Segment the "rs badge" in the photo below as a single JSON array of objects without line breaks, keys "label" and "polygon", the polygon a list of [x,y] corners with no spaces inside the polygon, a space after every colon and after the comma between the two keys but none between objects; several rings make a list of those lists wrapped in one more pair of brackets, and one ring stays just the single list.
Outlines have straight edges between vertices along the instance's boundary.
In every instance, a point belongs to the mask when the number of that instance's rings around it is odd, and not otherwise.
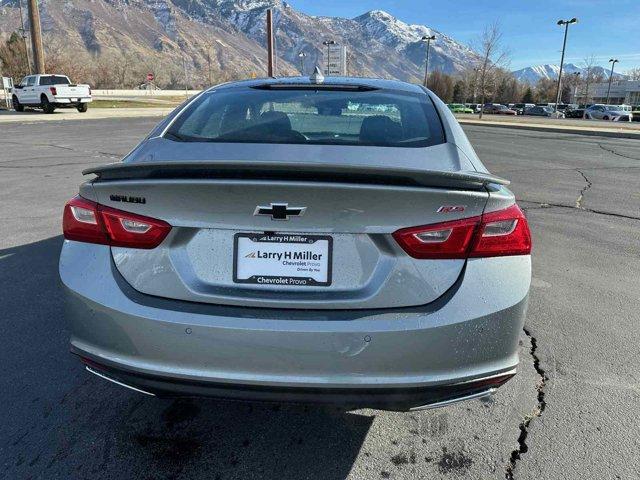
[{"label": "rs badge", "polygon": [[464,211],[466,207],[462,205],[443,205],[437,209],[438,214],[439,213],[457,213],[462,212]]}]

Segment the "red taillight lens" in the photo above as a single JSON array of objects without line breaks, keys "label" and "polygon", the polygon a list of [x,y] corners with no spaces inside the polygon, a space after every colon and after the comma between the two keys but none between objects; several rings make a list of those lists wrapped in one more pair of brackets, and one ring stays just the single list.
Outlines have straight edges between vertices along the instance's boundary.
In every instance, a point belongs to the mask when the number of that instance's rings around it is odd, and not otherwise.
[{"label": "red taillight lens", "polygon": [[57,95],[57,91],[56,87],[50,87],[50,91],[53,96]]},{"label": "red taillight lens", "polygon": [[507,209],[470,218],[417,227],[408,228],[396,231],[393,236],[402,248],[413,258],[426,259],[456,259],[472,257],[487,257],[531,254],[531,240],[530,233],[526,219],[518,206],[515,204]]},{"label": "red taillight lens", "polygon": [[65,239],[115,246],[146,249],[154,248],[160,244],[171,230],[171,226],[163,221],[103,206],[78,196],[76,196],[65,205],[63,220],[63,231]]},{"label": "red taillight lens", "polygon": [[470,254],[471,257],[486,257],[530,254],[532,245],[530,232],[526,218],[519,206],[515,204],[508,208],[500,211],[488,213],[482,216],[482,224],[476,235],[476,239]]},{"label": "red taillight lens", "polygon": [[444,259],[467,258],[470,244],[475,230],[480,222],[480,216],[467,219],[459,220],[424,226],[407,228],[396,231],[393,236],[403,249],[412,257],[422,259]]}]

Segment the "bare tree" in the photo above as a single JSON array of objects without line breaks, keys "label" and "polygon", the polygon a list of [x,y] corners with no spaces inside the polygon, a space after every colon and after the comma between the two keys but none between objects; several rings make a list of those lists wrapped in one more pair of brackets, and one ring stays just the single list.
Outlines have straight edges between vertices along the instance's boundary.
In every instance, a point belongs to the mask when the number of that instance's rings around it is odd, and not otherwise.
[{"label": "bare tree", "polygon": [[632,81],[636,81],[640,80],[640,67],[629,69],[626,73],[627,78]]},{"label": "bare tree", "polygon": [[[508,57],[508,53],[502,48],[502,34],[498,21],[486,26],[480,37],[476,48],[481,57],[478,67],[480,90],[481,105],[484,105],[487,94],[487,89],[490,84],[495,72],[498,67],[507,63]],[[483,108],[480,108],[479,117],[481,120],[483,113]]]},{"label": "bare tree", "polygon": [[595,55],[592,54],[583,60],[583,72],[584,88],[583,103],[588,105],[590,96],[589,93],[589,89],[590,85],[596,81],[596,71],[595,67],[597,66],[596,59]]}]

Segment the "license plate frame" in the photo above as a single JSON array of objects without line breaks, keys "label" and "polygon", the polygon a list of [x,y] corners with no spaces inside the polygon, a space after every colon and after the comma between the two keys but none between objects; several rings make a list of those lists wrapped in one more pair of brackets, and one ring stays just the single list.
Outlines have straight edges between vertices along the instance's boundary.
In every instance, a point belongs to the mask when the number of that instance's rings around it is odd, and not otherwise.
[{"label": "license plate frame", "polygon": [[[309,287],[327,287],[332,285],[333,237],[326,235],[274,233],[241,233],[234,234],[233,257],[233,282],[239,284]],[[268,275],[269,272],[259,273],[249,276],[244,275],[240,277],[239,261],[243,261],[239,257],[239,245],[242,238],[248,238],[252,243],[263,244],[267,247],[275,245],[279,246],[270,250],[280,250],[282,245],[296,245],[289,251],[300,252],[300,247],[307,245],[314,245],[315,252],[309,251],[309,256],[319,250],[320,242],[326,242],[326,259],[324,263],[324,270],[320,268],[320,274],[311,276],[299,275]],[[317,269],[314,265],[319,262],[312,258],[288,258],[293,262],[302,262],[302,265],[291,265],[295,267]],[[271,263],[285,259],[272,258],[266,260]],[[326,270],[326,280],[318,279]],[[248,268],[242,268],[244,272]],[[302,252],[302,257],[306,254]],[[280,266],[278,268],[286,268]]]}]

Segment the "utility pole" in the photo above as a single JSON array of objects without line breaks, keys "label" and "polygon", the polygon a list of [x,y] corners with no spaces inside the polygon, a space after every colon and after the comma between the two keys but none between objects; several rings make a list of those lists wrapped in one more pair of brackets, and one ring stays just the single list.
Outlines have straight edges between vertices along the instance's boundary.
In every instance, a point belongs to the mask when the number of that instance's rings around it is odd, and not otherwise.
[{"label": "utility pole", "polygon": [[26,31],[24,21],[22,5],[22,0],[19,0],[19,11],[21,23],[21,35],[24,43],[25,53],[27,61],[28,73],[31,74],[32,70],[29,50]]},{"label": "utility pole", "polygon": [[266,19],[267,25],[266,24],[267,46],[268,59],[267,66],[267,73],[268,77],[274,77],[275,73],[274,50],[273,21],[273,15],[271,9],[267,9],[266,15]]},{"label": "utility pole", "polygon": [[43,50],[40,17],[37,0],[27,0],[30,25],[32,48],[34,55],[34,65],[35,73],[40,74],[45,73],[44,54]]},{"label": "utility pole", "polygon": [[610,96],[610,92],[611,86],[614,70],[615,63],[620,62],[618,61],[620,60],[611,58],[609,61],[612,65],[611,66],[611,70],[609,78],[607,96],[606,104],[608,105],[609,104]]},{"label": "utility pole", "polygon": [[184,57],[182,59],[184,72],[185,84],[185,96],[188,100],[189,97],[188,92],[188,77],[186,60]]},{"label": "utility pole", "polygon": [[212,80],[211,61],[211,47],[210,45],[207,51],[207,55],[208,73],[208,86],[212,86]]},{"label": "utility pole", "polygon": [[557,113],[557,107],[560,100],[561,90],[561,85],[563,69],[563,65],[565,53],[568,32],[568,28],[570,24],[577,23],[577,19],[575,17],[569,20],[558,20],[557,25],[564,25],[565,27],[563,45],[561,57],[560,68],[558,78],[556,97],[556,100],[554,108],[554,113]]},{"label": "utility pole", "polygon": [[423,36],[421,40],[424,42],[426,41],[427,45],[426,60],[425,70],[425,74],[423,84],[425,88],[428,86],[429,61],[430,49],[430,42],[431,40],[435,40],[435,35],[430,35],[432,36]]}]

